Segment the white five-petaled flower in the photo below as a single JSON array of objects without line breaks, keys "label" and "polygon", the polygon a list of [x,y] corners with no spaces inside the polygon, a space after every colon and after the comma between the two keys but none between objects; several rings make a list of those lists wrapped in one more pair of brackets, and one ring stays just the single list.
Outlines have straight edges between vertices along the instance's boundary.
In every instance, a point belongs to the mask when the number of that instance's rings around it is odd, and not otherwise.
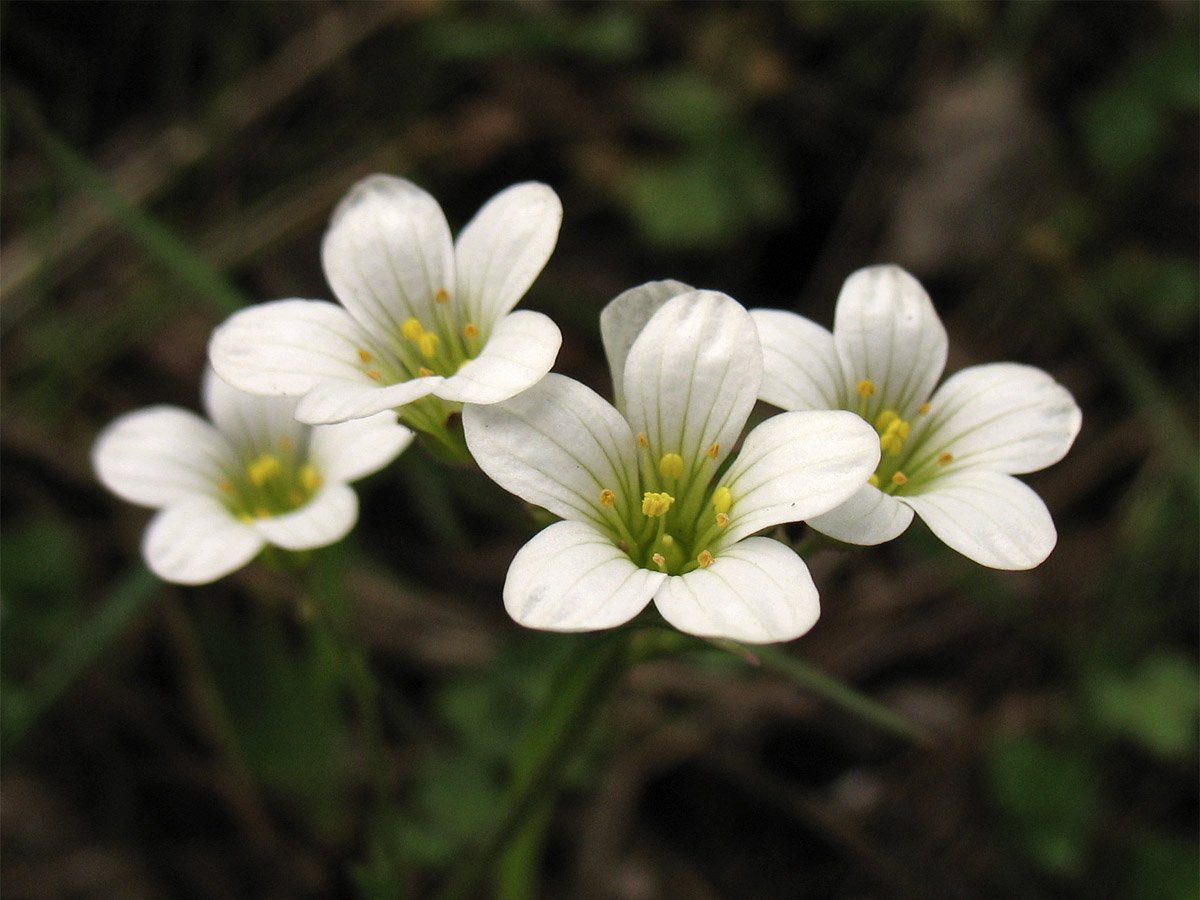
[{"label": "white five-petaled flower", "polygon": [[443,211],[431,195],[405,179],[375,174],[356,184],[336,208],[321,248],[325,274],[341,306],[321,301],[291,299],[266,303],[237,313],[213,333],[209,357],[218,374],[235,386],[255,394],[300,396],[296,417],[311,425],[344,421],[399,407],[403,421],[422,431],[437,433],[460,402],[491,403],[510,397],[538,381],[552,367],[562,339],[558,328],[546,315],[531,311],[511,311],[544,267],[555,245],[563,211],[555,191],[540,182],[514,185],[490,199],[453,242]]},{"label": "white five-petaled flower", "polygon": [[346,423],[309,427],[294,419],[295,399],[254,396],[232,388],[210,371],[205,376],[203,400],[212,424],[186,409],[163,405],[131,412],[115,420],[100,434],[93,448],[93,465],[102,482],[119,497],[137,504],[159,509],[146,531],[142,549],[149,567],[164,580],[184,584],[209,583],[247,564],[267,543],[289,550],[304,550],[335,543],[347,534],[358,517],[357,495],[347,484],[385,466],[410,443],[414,435],[390,411]]},{"label": "white five-petaled flower", "polygon": [[848,277],[837,301],[833,333],[794,313],[774,310],[753,310],[765,354],[761,399],[786,410],[844,409],[856,412],[875,427],[883,454],[878,469],[847,503],[808,522],[816,530],[834,539],[857,544],[876,544],[895,538],[909,526],[915,512],[946,545],[979,563],[998,569],[1026,569],[1041,563],[1053,549],[1057,536],[1050,514],[1035,492],[1012,475],[1036,472],[1063,458],[1081,427],[1081,413],[1070,393],[1041,369],[1014,363],[995,363],[963,368],[935,390],[947,358],[947,334],[925,290],[911,275],[894,265],[862,269]]},{"label": "white five-petaled flower", "polygon": [[840,411],[783,413],[751,430],[734,459],[729,459],[757,396],[763,361],[754,324],[746,310],[726,295],[663,281],[632,289],[611,302],[600,320],[615,389],[615,407],[575,380],[554,374],[502,404],[464,407],[466,441],[481,468],[502,487],[562,518],[535,536],[514,558],[504,588],[505,607],[516,621],[529,627],[562,631],[600,630],[627,622],[653,600],[664,619],[686,633],[762,643],[789,640],[806,632],[818,618],[818,595],[804,562],[786,545],[755,532],[824,512],[848,498],[874,469],[880,455],[876,434],[856,416]]}]

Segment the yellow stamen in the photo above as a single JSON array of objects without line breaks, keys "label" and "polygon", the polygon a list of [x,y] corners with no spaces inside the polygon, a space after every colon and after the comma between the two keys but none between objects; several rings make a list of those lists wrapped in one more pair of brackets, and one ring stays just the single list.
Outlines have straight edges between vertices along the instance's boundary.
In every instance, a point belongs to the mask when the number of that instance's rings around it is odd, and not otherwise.
[{"label": "yellow stamen", "polygon": [[669,548],[673,546],[675,542],[674,538],[669,534],[664,534],[660,539],[660,543],[665,547]]},{"label": "yellow stamen", "polygon": [[715,442],[706,450],[706,455],[710,458],[715,460],[718,456],[720,451],[720,444]]},{"label": "yellow stamen", "polygon": [[892,409],[887,409],[880,412],[875,420],[874,425],[875,429],[882,434],[887,430],[892,423],[900,419],[900,417],[896,411]]},{"label": "yellow stamen", "polygon": [[649,448],[649,443],[648,436],[643,432],[639,432],[637,436],[637,442],[639,447],[644,448]]},{"label": "yellow stamen", "polygon": [[720,528],[724,528],[729,524],[730,518],[726,513],[721,512],[716,514],[715,520],[718,527]]},{"label": "yellow stamen", "polygon": [[880,480],[877,474],[872,474],[868,479],[868,483],[873,486],[878,488],[880,484]]},{"label": "yellow stamen", "polygon": [[410,318],[403,323],[401,330],[401,334],[407,339],[415,343],[419,341],[421,337],[425,332],[419,321],[415,318]]},{"label": "yellow stamen", "polygon": [[294,489],[288,493],[288,498],[293,507],[299,506],[306,499],[305,495],[298,490]]},{"label": "yellow stamen", "polygon": [[909,423],[897,417],[891,420],[882,434],[880,440],[881,449],[893,455],[899,453],[908,437],[911,430]]},{"label": "yellow stamen", "polygon": [[943,452],[937,457],[937,462],[942,466],[948,465],[952,462],[954,458],[952,454],[948,452]]},{"label": "yellow stamen", "polygon": [[472,322],[468,322],[463,325],[462,332],[463,336],[468,340],[472,340],[478,337],[479,333],[479,327]]},{"label": "yellow stamen", "polygon": [[257,518],[261,519],[270,518],[272,514],[270,511],[265,508],[260,507],[256,510],[255,514]]},{"label": "yellow stamen", "polygon": [[856,387],[857,393],[862,397],[868,397],[873,395],[876,390],[876,386],[874,382],[868,379],[864,379],[859,381]]},{"label": "yellow stamen", "polygon": [[682,457],[676,453],[668,453],[663,455],[659,462],[659,472],[664,479],[677,479],[682,475],[684,468],[684,462]]},{"label": "yellow stamen", "polygon": [[448,303],[450,299],[448,291],[444,288],[439,288],[435,293],[434,298],[437,303],[442,304]]},{"label": "yellow stamen", "polygon": [[642,507],[643,514],[649,517],[660,517],[665,515],[674,502],[675,498],[669,494],[665,493],[645,492]]},{"label": "yellow stamen", "polygon": [[603,507],[610,507],[614,506],[616,498],[615,493],[610,489],[604,488],[599,495],[599,501]]},{"label": "yellow stamen", "polygon": [[247,465],[247,474],[251,482],[258,487],[262,487],[265,483],[278,475],[282,471],[282,466],[278,458],[271,454],[263,454]]},{"label": "yellow stamen", "polygon": [[373,370],[366,370],[365,374],[372,380],[377,381],[381,381],[382,375],[378,370],[371,369]]},{"label": "yellow stamen", "polygon": [[311,464],[307,464],[300,469],[299,476],[299,480],[302,487],[311,494],[320,488],[323,484],[323,478],[315,467]]},{"label": "yellow stamen", "polygon": [[708,568],[714,561],[713,553],[706,549],[700,552],[697,557],[697,562],[701,567]]},{"label": "yellow stamen", "polygon": [[295,448],[295,442],[289,435],[282,435],[277,439],[277,444],[281,452],[286,453],[291,453]]},{"label": "yellow stamen", "polygon": [[908,477],[901,471],[896,471],[891,477],[892,483],[898,486],[906,484],[908,481]]},{"label": "yellow stamen", "polygon": [[255,517],[247,512],[243,512],[238,515],[239,521],[249,524],[255,521]]},{"label": "yellow stamen", "polygon": [[666,571],[666,561],[664,556],[660,553],[656,553],[652,554],[651,559],[660,570]]},{"label": "yellow stamen", "polygon": [[373,354],[369,351],[360,347],[357,352],[361,362],[364,364],[370,363],[373,358]]},{"label": "yellow stamen", "polygon": [[930,403],[927,402],[920,405],[917,410],[918,414],[923,416],[929,414],[931,407]]},{"label": "yellow stamen", "polygon": [[435,374],[432,370],[427,367],[422,366],[418,370],[418,375],[422,377],[427,377],[432,376]]},{"label": "yellow stamen", "polygon": [[226,495],[230,495],[234,493],[234,485],[232,481],[226,478],[219,481],[218,486],[219,490]]},{"label": "yellow stamen", "polygon": [[712,504],[715,511],[719,514],[724,514],[728,512],[732,504],[732,495],[730,489],[725,486],[720,486],[714,492],[712,498]]},{"label": "yellow stamen", "polygon": [[433,358],[437,353],[438,345],[440,341],[437,335],[431,332],[423,332],[417,341],[418,348],[423,356],[427,358]]}]

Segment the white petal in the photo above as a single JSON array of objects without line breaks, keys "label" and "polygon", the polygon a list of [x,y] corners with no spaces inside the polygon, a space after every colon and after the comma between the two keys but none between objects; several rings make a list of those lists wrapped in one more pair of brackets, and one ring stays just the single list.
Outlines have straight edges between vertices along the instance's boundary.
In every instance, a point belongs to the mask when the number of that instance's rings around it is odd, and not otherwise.
[{"label": "white petal", "polygon": [[721,541],[723,547],[761,529],[786,522],[801,521],[827,511],[848,499],[862,486],[878,464],[880,452],[878,434],[857,415],[842,410],[787,412],[771,417],[756,427],[746,438],[740,451],[721,482],[732,492],[731,520]]},{"label": "white petal", "polygon": [[454,252],[449,227],[440,206],[431,195],[405,179],[373,174],[354,185],[335,210],[321,247],[324,271],[336,297],[365,329],[374,334],[398,338],[405,320],[416,317],[426,329],[434,329],[436,298],[440,290],[453,299],[455,292]]},{"label": "white petal", "polygon": [[686,461],[699,465],[709,447],[719,446],[715,458],[718,463],[728,455],[745,424],[757,396],[761,378],[762,356],[756,329],[747,311],[734,300],[718,292],[696,291],[672,298],[651,318],[631,348],[626,361],[624,380],[628,419],[634,430],[647,434],[653,453],[679,453]]},{"label": "white petal", "polygon": [[763,378],[759,393],[761,400],[785,410],[842,409],[847,407],[847,386],[831,332],[797,314],[780,310],[757,309],[750,312],[758,331],[764,358]]},{"label": "white petal", "polygon": [[469,362],[433,392],[442,399],[466,403],[487,404],[507,399],[533,385],[545,375],[553,365],[561,344],[561,332],[550,318],[540,313],[522,310],[507,314],[499,321],[479,356]]},{"label": "white petal", "polygon": [[989,471],[965,470],[938,479],[927,493],[902,498],[943,542],[956,551],[983,565],[999,569],[1029,569],[1043,562],[1056,544],[1056,531],[1050,515],[1043,502],[1031,488],[1011,476]]},{"label": "white petal", "polygon": [[643,609],[666,576],[637,566],[609,540],[589,524],[570,521],[553,523],[537,535],[518,552],[510,567],[503,592],[505,607],[514,621],[531,628],[568,632],[611,628],[629,621]]},{"label": "white petal", "polygon": [[382,469],[399,455],[413,441],[414,433],[398,423],[395,412],[387,411],[375,415],[336,424],[316,426],[312,428],[309,446],[309,458],[326,482],[351,482]]},{"label": "white petal", "polygon": [[[637,493],[636,443],[627,423],[613,407],[584,385],[552,372],[534,386],[507,401],[490,405],[465,405],[463,416],[465,438],[474,458],[484,472],[506,490],[561,517],[600,523],[614,515],[640,508],[641,495]],[[600,493],[607,488],[616,494],[616,505],[609,511],[600,506]]]},{"label": "white petal", "polygon": [[264,540],[251,525],[239,522],[220,501],[204,497],[196,497],[162,509],[151,521],[143,541],[143,554],[152,572],[168,582],[191,585],[212,582],[242,567],[255,557],[264,545]]},{"label": "white petal", "polygon": [[209,344],[209,358],[217,373],[231,385],[244,391],[266,395],[303,395],[316,385],[330,381],[367,386],[374,385],[359,358],[359,350],[368,350],[376,354],[386,353],[378,342],[368,336],[344,309],[328,302],[291,299],[256,305],[234,314],[214,331]]},{"label": "white petal", "polygon": [[442,376],[429,376],[389,385],[381,385],[371,382],[366,385],[332,381],[321,383],[306,394],[297,406],[295,415],[298,420],[310,425],[331,424],[374,415],[387,410],[393,410],[433,393],[444,380]]},{"label": "white petal", "polygon": [[455,246],[459,293],[469,312],[470,320],[486,328],[514,307],[543,269],[555,246],[563,215],[561,202],[553,190],[545,184],[529,182],[512,186],[491,198],[461,232]]},{"label": "white petal", "polygon": [[865,417],[872,422],[881,409],[895,409],[904,419],[910,419],[918,406],[927,400],[944,368],[947,354],[946,332],[926,292],[916,279],[899,267],[888,265],[861,269],[847,278],[837,302],[833,335],[846,379],[847,396],[852,396],[860,380],[869,379],[876,385],[877,392],[867,400]]},{"label": "white petal", "polygon": [[212,368],[207,368],[203,376],[202,395],[204,406],[214,424],[232,444],[243,460],[263,452],[277,452],[281,438],[289,438],[295,446],[301,446],[307,437],[306,428],[295,420],[296,398],[283,396],[260,396],[237,389],[218,376]]},{"label": "white petal", "polygon": [[307,504],[290,513],[255,520],[253,526],[270,543],[289,550],[302,550],[325,546],[340,541],[351,529],[358,517],[358,501],[355,492],[345,484],[328,483]]},{"label": "white petal", "polygon": [[[948,470],[978,466],[1010,474],[1020,474],[1040,470],[1060,460],[1070,448],[1081,426],[1081,412],[1069,392],[1041,369],[1013,363],[996,363],[966,368],[949,378],[933,396],[927,429],[918,439],[932,457],[946,450],[954,455]],[[921,464],[919,455],[909,467],[916,469]]]},{"label": "white petal", "polygon": [[613,381],[614,405],[618,410],[624,410],[624,373],[626,361],[630,348],[649,320],[667,301],[680,294],[694,291],[692,287],[674,280],[664,280],[651,282],[626,290],[608,303],[600,313],[600,330],[604,349]]},{"label": "white petal", "polygon": [[807,519],[807,524],[818,532],[836,540],[859,545],[875,545],[894,539],[907,529],[913,519],[913,510],[899,500],[869,484],[864,484],[846,502],[826,513]]},{"label": "white petal", "polygon": [[92,460],[95,471],[106,487],[127,501],[151,507],[162,506],[190,495],[217,495],[219,482],[237,465],[236,456],[228,441],[210,424],[191,412],[171,406],[156,406],[127,414],[110,423],[99,436],[93,447]]},{"label": "white petal", "polygon": [[760,537],[747,539],[721,552],[710,566],[668,578],[654,596],[655,604],[665,619],[681,631],[704,637],[724,638],[753,643],[766,643],[793,640],[810,630],[820,616],[818,594],[806,565],[796,553],[777,541]]}]

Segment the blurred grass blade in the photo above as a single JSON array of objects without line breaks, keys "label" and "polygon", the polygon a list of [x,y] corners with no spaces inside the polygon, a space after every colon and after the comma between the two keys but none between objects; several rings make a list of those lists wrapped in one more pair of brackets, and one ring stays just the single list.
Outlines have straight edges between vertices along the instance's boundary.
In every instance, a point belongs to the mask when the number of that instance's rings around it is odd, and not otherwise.
[{"label": "blurred grass blade", "polygon": [[208,263],[168,229],[131,203],[80,154],[50,130],[25,94],[14,91],[5,95],[5,105],[13,120],[38,147],[57,173],[91,195],[110,212],[117,224],[133,238],[153,260],[175,276],[222,315],[228,315],[247,305],[249,300]]},{"label": "blurred grass blade", "polygon": [[26,702],[15,710],[6,710],[2,743],[5,755],[13,750],[36,726],[39,721],[67,691],[83,672],[154,598],[161,583],[148,569],[138,566],[120,582],[90,621],[81,626],[72,638],[63,643],[42,673],[34,682]]}]

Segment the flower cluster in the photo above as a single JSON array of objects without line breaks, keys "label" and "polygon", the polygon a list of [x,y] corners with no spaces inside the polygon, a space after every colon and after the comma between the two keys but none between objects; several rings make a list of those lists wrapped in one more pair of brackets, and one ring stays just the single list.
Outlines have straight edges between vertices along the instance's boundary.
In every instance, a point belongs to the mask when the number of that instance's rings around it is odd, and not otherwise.
[{"label": "flower cluster", "polygon": [[[819,599],[807,567],[777,526],[800,521],[838,541],[871,545],[897,537],[917,514],[946,544],[986,566],[1023,569],[1043,561],[1055,542],[1054,525],[1038,496],[1012,476],[1046,467],[1067,453],[1081,422],[1071,394],[1038,369],[1005,363],[966,368],[935,389],[946,358],[946,334],[926,294],[912,276],[892,266],[852,274],[840,296],[832,333],[790,312],[746,309],[726,295],[670,281],[651,282],[621,294],[600,315],[601,334],[612,375],[612,404],[576,380],[550,373],[562,339],[556,325],[540,312],[512,311],[546,264],[557,239],[563,209],[552,189],[537,183],[518,184],[493,197],[455,239],[433,197],[404,179],[374,175],[354,186],[335,212],[321,248],[325,273],[339,304],[288,298],[234,314],[212,336],[203,398],[211,423],[186,410],[162,406],[126,414],[103,431],[94,447],[93,462],[103,484],[128,501],[160,509],[145,532],[144,556],[160,577],[187,585],[213,581],[251,561],[267,544],[298,551],[340,541],[357,519],[357,497],[347,483],[385,467],[420,433],[447,457],[474,462],[502,488],[558,517],[515,555],[504,586],[503,601],[514,620],[533,628],[575,632],[620,626],[653,604],[663,619],[689,634],[754,642],[789,641],[813,627]],[[752,409],[760,399],[785,410],[746,430]]]}]

